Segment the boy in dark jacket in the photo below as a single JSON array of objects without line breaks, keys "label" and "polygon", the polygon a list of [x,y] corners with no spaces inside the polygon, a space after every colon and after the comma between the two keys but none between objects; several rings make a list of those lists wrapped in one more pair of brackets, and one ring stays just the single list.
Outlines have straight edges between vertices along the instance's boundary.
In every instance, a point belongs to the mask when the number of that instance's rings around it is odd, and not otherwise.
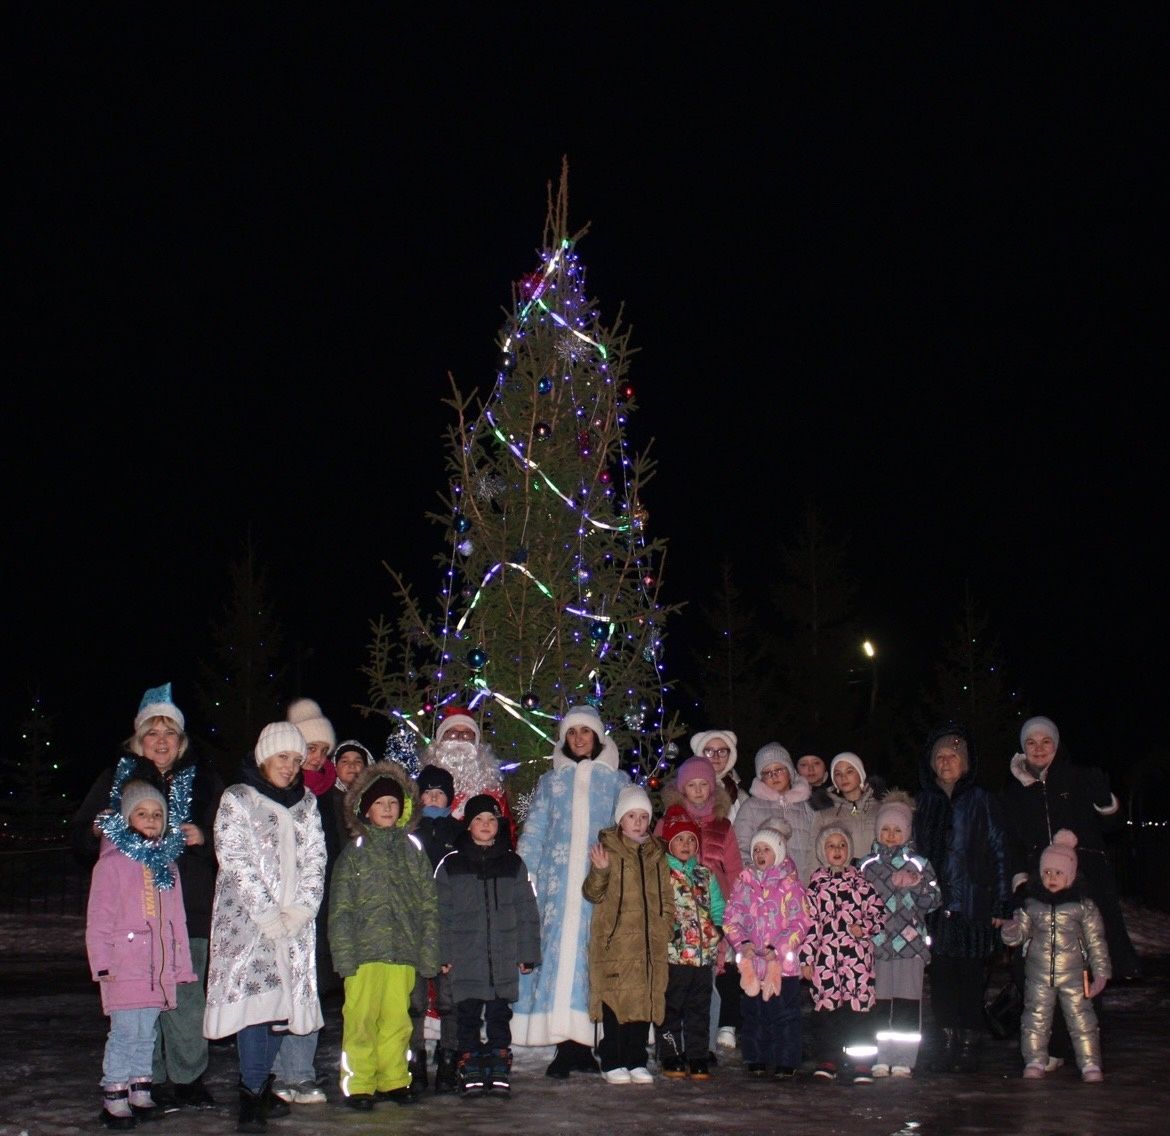
[{"label": "boy in dark jacket", "polygon": [[[411,997],[410,1012],[412,1021],[411,1068],[414,1086],[419,1089],[427,1088],[426,1018],[432,999],[440,1021],[440,1034],[436,1052],[435,1092],[454,1092],[460,1086],[457,1071],[458,1049],[455,1005],[452,997],[450,976],[439,974],[433,980],[418,975]],[[421,768],[415,780],[420,806],[414,830],[430,860],[433,871],[447,854],[454,850],[458,838],[466,832],[465,824],[451,815],[455,792],[453,775],[441,766],[427,764]]]},{"label": "boy in dark jacket", "polygon": [[[460,1083],[464,1094],[510,1090],[512,1004],[519,996],[519,973],[530,973],[541,960],[539,915],[528,871],[522,859],[511,849],[507,826],[501,826],[502,812],[494,797],[483,794],[470,798],[464,809],[465,832],[458,839],[455,850],[442,860],[435,875],[439,898],[441,973],[450,976],[456,1009]],[[486,1047],[481,1040],[481,1022],[486,1023]]]}]

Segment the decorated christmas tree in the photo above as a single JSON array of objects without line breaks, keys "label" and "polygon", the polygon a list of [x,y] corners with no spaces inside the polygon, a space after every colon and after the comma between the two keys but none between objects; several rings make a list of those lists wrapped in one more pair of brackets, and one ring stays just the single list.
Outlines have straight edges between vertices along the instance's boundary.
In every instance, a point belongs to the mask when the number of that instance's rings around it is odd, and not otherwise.
[{"label": "decorated christmas tree", "polygon": [[500,333],[498,371],[487,399],[462,394],[452,378],[454,423],[447,434],[449,482],[439,511],[427,515],[443,531],[439,590],[432,605],[421,603],[401,573],[391,570],[402,612],[396,627],[384,619],[375,624],[369,659],[370,707],[392,720],[387,752],[412,766],[446,705],[468,705],[511,776],[510,790],[519,799],[547,767],[559,719],[571,705],[587,702],[598,709],[633,776],[652,785],[674,755],[679,726],[667,718],[664,649],[669,608],[660,601],[665,541],[649,537],[649,515],[643,494],[655,468],[646,451],[634,453],[626,431],[637,404],[628,373],[632,348],[619,316],[608,328],[585,290],[585,273],[576,247],[585,230],[569,236],[566,170],[554,195],[550,184],[543,248],[537,268],[514,285],[512,311]]}]

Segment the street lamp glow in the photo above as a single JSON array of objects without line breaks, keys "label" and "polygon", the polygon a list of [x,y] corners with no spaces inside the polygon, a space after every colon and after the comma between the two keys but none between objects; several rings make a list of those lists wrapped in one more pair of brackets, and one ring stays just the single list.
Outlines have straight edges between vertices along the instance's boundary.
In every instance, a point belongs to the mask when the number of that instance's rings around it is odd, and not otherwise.
[{"label": "street lamp glow", "polygon": [[874,658],[876,654],[875,648],[872,642],[867,639],[862,644],[862,649],[865,655],[869,658]]}]

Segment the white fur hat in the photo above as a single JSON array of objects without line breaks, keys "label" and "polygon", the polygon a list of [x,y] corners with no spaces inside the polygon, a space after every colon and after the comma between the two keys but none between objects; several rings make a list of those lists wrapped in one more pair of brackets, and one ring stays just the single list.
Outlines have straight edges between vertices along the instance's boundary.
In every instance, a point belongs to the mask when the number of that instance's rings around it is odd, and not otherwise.
[{"label": "white fur hat", "polygon": [[714,729],[699,732],[693,735],[690,740],[692,754],[696,756],[702,756],[704,748],[713,740],[719,738],[723,738],[731,752],[724,769],[726,773],[735,767],[738,758],[737,747],[737,737],[735,733],[729,730]]}]

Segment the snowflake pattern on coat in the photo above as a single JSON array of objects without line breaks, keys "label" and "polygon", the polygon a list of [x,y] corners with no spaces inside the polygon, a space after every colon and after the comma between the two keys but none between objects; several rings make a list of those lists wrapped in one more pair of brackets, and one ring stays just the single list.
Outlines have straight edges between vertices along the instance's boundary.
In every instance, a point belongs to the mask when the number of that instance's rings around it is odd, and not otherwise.
[{"label": "snowflake pattern on coat", "polygon": [[[801,962],[812,967],[811,983],[814,1011],[832,1011],[845,1006],[857,1011],[869,1011],[876,1005],[873,937],[884,927],[886,914],[880,896],[856,868],[848,866],[839,872],[823,867],[813,874],[808,887],[808,902],[812,926],[801,948]],[[851,925],[859,925],[863,934],[859,939],[849,930]]]}]

